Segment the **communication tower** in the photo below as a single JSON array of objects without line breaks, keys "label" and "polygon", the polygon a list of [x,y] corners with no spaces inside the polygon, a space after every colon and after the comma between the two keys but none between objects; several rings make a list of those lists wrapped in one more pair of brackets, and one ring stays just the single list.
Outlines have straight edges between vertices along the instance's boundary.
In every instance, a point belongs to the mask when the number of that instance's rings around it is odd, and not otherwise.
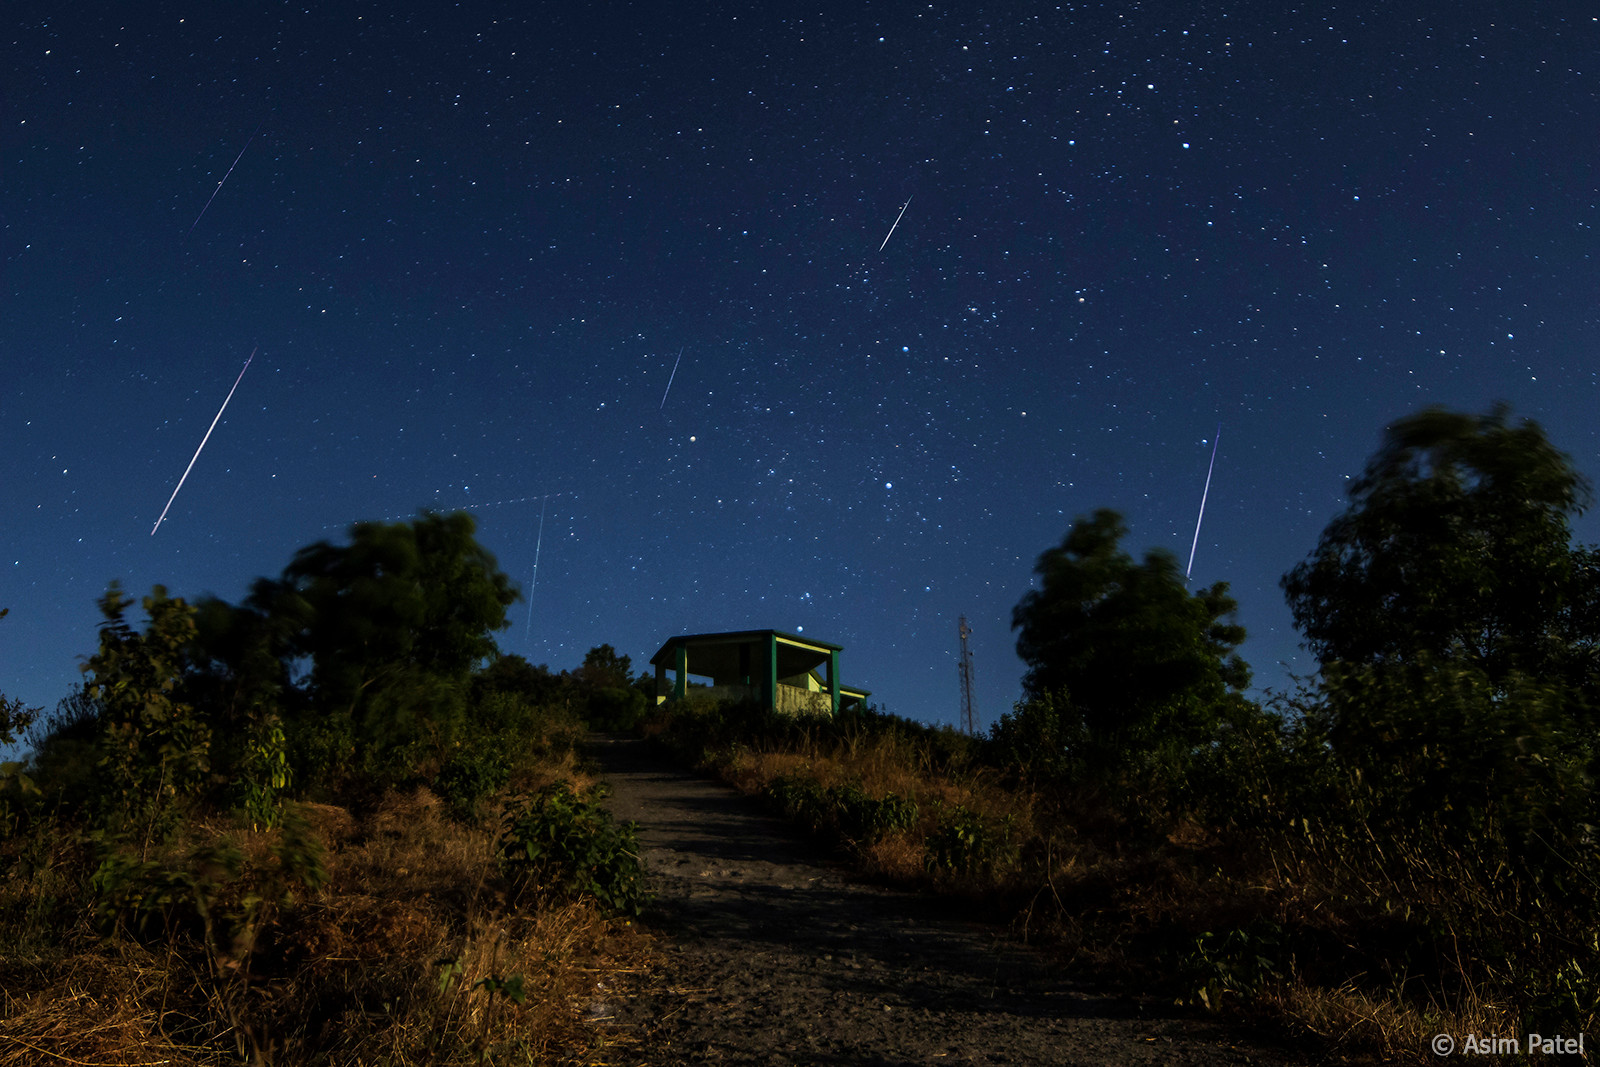
[{"label": "communication tower", "polygon": [[973,700],[973,663],[968,640],[971,630],[964,616],[960,616],[958,630],[961,648],[958,670],[961,686],[961,730],[968,735],[977,735],[977,726]]}]

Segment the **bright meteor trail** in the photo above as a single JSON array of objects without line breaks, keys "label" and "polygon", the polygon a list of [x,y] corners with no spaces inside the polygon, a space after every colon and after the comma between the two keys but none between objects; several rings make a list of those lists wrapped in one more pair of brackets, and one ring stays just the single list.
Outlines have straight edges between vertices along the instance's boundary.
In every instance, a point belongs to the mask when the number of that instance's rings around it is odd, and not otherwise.
[{"label": "bright meteor trail", "polygon": [[209,428],[195,452],[151,532],[153,537],[165,518],[172,503],[181,488],[213,431],[238,386],[260,346],[256,346],[252,351]]},{"label": "bright meteor trail", "polygon": [[880,247],[880,253],[887,244],[903,215],[908,208],[912,198],[908,196],[908,199],[894,222]]},{"label": "bright meteor trail", "polygon": [[1217,449],[1220,439],[1220,422],[1213,442],[1213,449],[1203,492],[1196,529],[1186,572],[1186,582],[1190,575],[1197,545],[1207,497],[1215,461]]}]

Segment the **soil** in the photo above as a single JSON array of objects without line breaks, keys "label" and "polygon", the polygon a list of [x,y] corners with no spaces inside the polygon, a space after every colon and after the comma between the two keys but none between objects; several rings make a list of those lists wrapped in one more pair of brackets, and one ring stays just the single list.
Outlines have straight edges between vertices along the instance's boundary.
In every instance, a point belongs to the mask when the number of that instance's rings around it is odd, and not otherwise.
[{"label": "soil", "polygon": [[657,965],[643,990],[597,1003],[593,1011],[623,1038],[615,1050],[641,1064],[1277,1064],[1288,1062],[1282,1050],[1243,1037],[1211,1019],[1182,1016],[1156,1001],[1105,992],[1075,977],[1066,962],[1013,940],[996,928],[962,920],[950,902],[863,883],[817,848],[729,787],[664,763],[642,740],[596,738],[588,749],[615,791],[606,803],[617,818],[636,823],[653,899],[643,918],[658,939]]}]

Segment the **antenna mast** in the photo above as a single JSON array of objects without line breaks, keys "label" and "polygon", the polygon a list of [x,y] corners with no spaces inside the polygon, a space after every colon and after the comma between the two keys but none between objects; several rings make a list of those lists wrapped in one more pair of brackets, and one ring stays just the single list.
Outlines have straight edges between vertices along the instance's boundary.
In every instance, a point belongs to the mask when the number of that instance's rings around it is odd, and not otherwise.
[{"label": "antenna mast", "polygon": [[958,671],[961,684],[961,730],[969,736],[976,736],[977,727],[973,701],[973,664],[968,639],[972,631],[963,615],[959,620],[958,632],[960,637],[961,649]]}]

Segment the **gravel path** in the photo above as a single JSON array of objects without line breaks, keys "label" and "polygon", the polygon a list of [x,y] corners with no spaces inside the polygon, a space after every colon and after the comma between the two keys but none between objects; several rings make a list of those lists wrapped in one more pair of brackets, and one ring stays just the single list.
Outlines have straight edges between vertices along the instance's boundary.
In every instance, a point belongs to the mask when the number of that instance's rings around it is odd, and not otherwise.
[{"label": "gravel path", "polygon": [[858,883],[779,822],[728,787],[661,763],[640,740],[603,738],[589,747],[615,791],[607,803],[617,818],[639,823],[642,852],[655,899],[644,920],[661,938],[662,967],[643,994],[610,1002],[615,1024],[641,1038],[639,1063],[844,1064],[1279,1064],[1282,1055],[1263,1048],[1250,1048],[1209,1020],[1168,1017],[1156,1006],[1087,989],[1045,955],[1006,939],[993,928],[962,922],[945,902]]}]

